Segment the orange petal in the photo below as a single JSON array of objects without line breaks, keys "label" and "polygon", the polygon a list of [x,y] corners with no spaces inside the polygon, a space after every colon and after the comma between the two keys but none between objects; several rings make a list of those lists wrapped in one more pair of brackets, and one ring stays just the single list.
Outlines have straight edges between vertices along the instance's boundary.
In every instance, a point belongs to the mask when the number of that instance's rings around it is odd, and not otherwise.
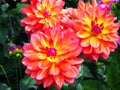
[{"label": "orange petal", "polygon": [[39,68],[42,69],[48,69],[50,67],[51,63],[50,62],[46,60],[42,60],[39,64]]},{"label": "orange petal", "polygon": [[64,77],[62,75],[58,75],[56,76],[55,77],[55,82],[59,89],[60,88],[61,88],[64,82]]},{"label": "orange petal", "polygon": [[111,33],[110,30],[106,29],[103,29],[102,32],[102,34],[107,34]]},{"label": "orange petal", "polygon": [[74,78],[78,76],[79,75],[78,71],[76,67],[72,66],[72,69],[62,74],[66,77],[69,78]]},{"label": "orange petal", "polygon": [[24,51],[23,55],[34,60],[37,59],[38,59],[37,54],[37,52],[33,50],[27,50],[25,51]]},{"label": "orange petal", "polygon": [[83,39],[81,39],[81,45],[82,47],[86,47],[90,45],[90,43],[91,37]]},{"label": "orange petal", "polygon": [[92,5],[94,9],[97,5],[97,4],[96,0],[92,0]]},{"label": "orange petal", "polygon": [[102,52],[101,44],[99,47],[95,48],[94,49],[97,54],[103,53]]},{"label": "orange petal", "polygon": [[48,56],[44,53],[38,53],[37,56],[39,59],[46,59],[47,57]]},{"label": "orange petal", "polygon": [[52,64],[52,65],[49,72],[51,75],[58,75],[60,73],[60,69],[59,68],[54,65],[56,64]]},{"label": "orange petal", "polygon": [[40,40],[41,44],[44,48],[49,47],[49,36],[48,36],[42,32],[39,32],[37,33],[40,38]]},{"label": "orange petal", "polygon": [[27,66],[28,69],[31,70],[38,70],[38,65],[40,61],[35,61],[33,62],[32,62],[28,65]]},{"label": "orange petal", "polygon": [[71,69],[71,65],[69,63],[65,62],[61,62],[59,65],[60,68],[65,71],[69,71]]},{"label": "orange petal", "polygon": [[106,54],[107,55],[111,54],[110,53],[110,50],[108,46],[107,46],[105,42],[102,42],[101,44],[101,48],[102,52]]},{"label": "orange petal", "polygon": [[66,62],[70,63],[71,65],[80,64],[84,61],[82,58],[69,58],[71,59],[67,59]]},{"label": "orange petal", "polygon": [[95,37],[92,37],[90,41],[90,43],[92,47],[96,48],[100,45],[100,41]]},{"label": "orange petal", "polygon": [[91,34],[88,32],[84,31],[80,32],[81,31],[77,32],[77,36],[80,38],[86,38],[90,36]]},{"label": "orange petal", "polygon": [[79,0],[78,5],[78,10],[83,11],[84,11],[85,7],[85,3],[81,0]]},{"label": "orange petal", "polygon": [[31,42],[34,48],[38,51],[40,51],[40,47],[42,47],[40,37],[37,36],[39,35],[32,34],[31,37]]},{"label": "orange petal", "polygon": [[45,78],[46,76],[47,78],[48,72],[47,70],[39,70],[36,77],[37,80],[41,80]]}]

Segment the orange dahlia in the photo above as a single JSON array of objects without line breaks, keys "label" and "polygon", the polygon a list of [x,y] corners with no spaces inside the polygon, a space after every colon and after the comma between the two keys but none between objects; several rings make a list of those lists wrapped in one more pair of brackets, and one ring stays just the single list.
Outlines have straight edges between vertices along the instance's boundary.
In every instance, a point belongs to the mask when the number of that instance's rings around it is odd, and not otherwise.
[{"label": "orange dahlia", "polygon": [[107,11],[107,9],[105,8],[101,10],[99,5],[97,4],[96,0],[93,0],[91,5],[90,2],[85,3],[80,0],[77,9],[72,9],[70,12],[71,15],[74,20],[75,29],[77,32],[77,36],[78,36],[80,40],[80,44],[83,48],[83,53],[84,57],[85,57],[92,61],[94,60],[98,60],[99,57],[104,57],[102,58],[107,59],[111,51],[112,53],[117,47],[118,34],[119,24],[114,22],[116,19],[112,14],[108,14]]},{"label": "orange dahlia", "polygon": [[39,31],[38,32],[31,35],[31,38],[30,43],[25,44],[23,48],[24,48],[24,57],[22,61],[23,64],[27,67],[26,72],[28,74],[30,74],[31,78],[33,78],[35,79],[37,84],[43,84],[44,88],[51,86],[54,86],[58,88],[59,89],[61,88],[64,82],[70,84],[74,82],[74,78],[78,76],[79,74],[78,70],[80,69],[80,65],[79,64],[83,62],[83,59],[76,57],[80,54],[81,50],[79,40],[73,32],[70,31],[72,30],[62,30],[61,32],[61,29],[57,27],[54,27],[54,29],[45,29],[45,31],[44,33]]},{"label": "orange dahlia", "polygon": [[59,24],[59,22],[61,19],[62,17],[63,19],[65,12],[66,14],[66,10],[64,8],[63,10],[64,2],[63,0],[30,0],[31,3],[28,5],[24,6],[21,10],[22,13],[26,15],[26,17],[25,18],[21,20],[21,26],[25,26],[25,30],[27,34],[29,34],[33,33],[37,31],[41,31],[45,28],[54,27],[54,26]]}]

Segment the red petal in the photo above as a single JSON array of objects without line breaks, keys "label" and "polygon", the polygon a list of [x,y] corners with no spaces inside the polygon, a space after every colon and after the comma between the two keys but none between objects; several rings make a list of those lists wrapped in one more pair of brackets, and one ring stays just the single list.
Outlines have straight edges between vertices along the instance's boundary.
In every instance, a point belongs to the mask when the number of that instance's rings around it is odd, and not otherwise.
[{"label": "red petal", "polygon": [[53,82],[54,81],[52,77],[49,77],[45,79],[43,83],[44,87],[45,88],[51,86],[51,85]]},{"label": "red petal", "polygon": [[32,78],[36,78],[37,74],[36,70],[34,73],[33,70],[30,76]]},{"label": "red petal", "polygon": [[74,78],[64,78],[66,83],[71,84],[74,82]]}]

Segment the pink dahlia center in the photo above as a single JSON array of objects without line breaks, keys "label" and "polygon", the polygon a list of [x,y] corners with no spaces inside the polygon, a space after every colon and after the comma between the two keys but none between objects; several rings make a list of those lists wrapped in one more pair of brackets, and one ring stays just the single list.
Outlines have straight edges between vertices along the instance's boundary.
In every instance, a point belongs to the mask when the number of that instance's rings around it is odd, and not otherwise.
[{"label": "pink dahlia center", "polygon": [[47,56],[56,56],[57,51],[56,50],[55,48],[48,48],[47,52]]},{"label": "pink dahlia center", "polygon": [[45,17],[49,17],[51,15],[49,11],[46,11],[43,13]]},{"label": "pink dahlia center", "polygon": [[95,36],[96,35],[102,32],[100,27],[96,24],[97,25],[93,25],[92,28],[92,32]]}]

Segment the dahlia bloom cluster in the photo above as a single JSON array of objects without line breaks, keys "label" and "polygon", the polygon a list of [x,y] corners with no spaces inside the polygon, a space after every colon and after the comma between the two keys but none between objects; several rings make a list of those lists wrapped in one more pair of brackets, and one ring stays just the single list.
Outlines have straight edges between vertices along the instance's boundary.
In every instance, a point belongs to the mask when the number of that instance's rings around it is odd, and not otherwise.
[{"label": "dahlia bloom cluster", "polygon": [[117,2],[119,1],[117,0],[99,0],[98,4],[100,5],[101,9],[106,8],[108,12],[110,12],[112,3]]},{"label": "dahlia bloom cluster", "polygon": [[9,46],[8,51],[8,52],[10,56],[14,55],[18,55],[19,57],[19,53],[21,56],[23,52],[23,50],[22,46],[18,45],[16,46]]},{"label": "dahlia bloom cluster", "polygon": [[[25,18],[21,20],[21,25],[26,27],[25,28],[25,32],[30,35],[30,42],[25,44],[23,48],[24,50],[24,54],[23,52],[24,57],[22,61],[23,64],[27,67],[25,72],[35,79],[37,84],[43,84],[44,88],[51,87],[49,86],[54,86],[60,90],[61,89],[64,82],[71,84],[74,82],[74,77],[75,79],[79,75],[80,65],[83,61],[83,58],[86,58],[91,61],[100,59],[98,58],[101,57],[107,59],[109,56],[110,52],[114,52],[117,47],[117,42],[119,37],[117,32],[119,28],[120,24],[114,22],[116,19],[113,14],[109,14],[106,7],[102,9],[101,8],[99,4],[94,0],[92,1],[92,5],[90,2],[84,3],[83,1],[79,0],[77,8],[69,8],[65,9],[63,8],[65,3],[63,0],[30,0],[30,4],[29,4],[25,6],[21,9],[21,12],[27,16]],[[78,56],[82,53],[83,57],[79,58]]]}]

